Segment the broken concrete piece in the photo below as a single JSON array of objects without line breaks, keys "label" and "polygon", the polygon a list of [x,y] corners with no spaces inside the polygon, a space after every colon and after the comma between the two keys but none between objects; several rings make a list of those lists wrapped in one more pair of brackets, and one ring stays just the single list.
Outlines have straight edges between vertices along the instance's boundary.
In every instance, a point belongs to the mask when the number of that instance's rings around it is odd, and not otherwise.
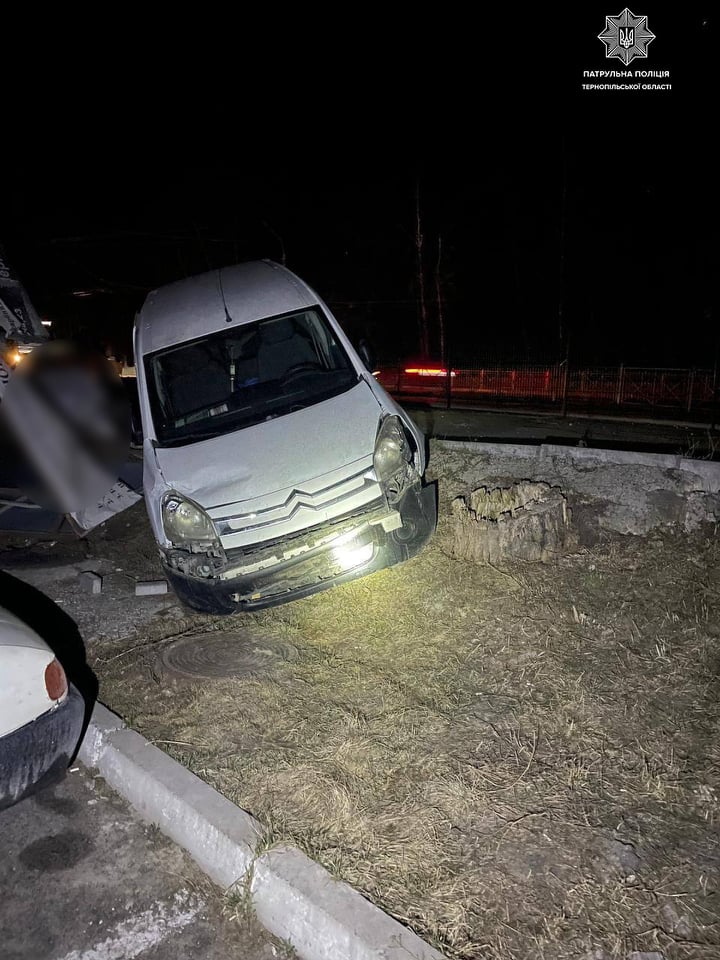
[{"label": "broken concrete piece", "polygon": [[663,927],[667,932],[688,940],[692,938],[693,932],[688,913],[680,914],[674,904],[667,902],[661,908],[661,915],[663,923]]},{"label": "broken concrete piece", "polygon": [[166,580],[155,580],[151,581],[137,581],[135,585],[135,592],[136,596],[145,596],[166,594],[168,591],[168,584]]},{"label": "broken concrete piece", "polygon": [[79,574],[79,579],[83,587],[86,591],[96,595],[102,593],[103,577],[91,571],[84,571]]}]

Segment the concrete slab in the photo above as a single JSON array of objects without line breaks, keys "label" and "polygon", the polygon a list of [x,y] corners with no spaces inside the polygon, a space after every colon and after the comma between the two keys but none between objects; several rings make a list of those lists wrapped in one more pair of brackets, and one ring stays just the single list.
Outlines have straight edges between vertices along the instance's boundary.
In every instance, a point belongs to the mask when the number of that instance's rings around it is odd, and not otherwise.
[{"label": "concrete slab", "polygon": [[79,756],[83,762],[96,767],[111,786],[118,790],[144,818],[156,825],[188,852],[211,879],[225,888],[235,884],[250,890],[256,914],[268,931],[291,944],[303,960],[442,960],[442,955],[347,885],[338,881],[295,848],[282,846],[265,852],[262,848],[264,834],[259,823],[120,721],[100,703],[95,708]]},{"label": "concrete slab", "polygon": [[216,883],[226,889],[242,878],[250,867],[263,831],[256,821],[137,733],[128,728],[104,706],[96,706],[78,757],[89,766],[96,766],[110,785],[124,796],[145,819],[156,824],[168,836],[184,848]]},{"label": "concrete slab", "polygon": [[413,933],[366,900],[350,886],[333,878],[328,872],[295,848],[282,846],[259,856],[254,865],[252,885],[253,899],[258,917],[262,924],[282,939],[288,939],[300,955],[318,960],[337,960],[344,958],[359,960],[441,960],[443,956]]},{"label": "concrete slab", "polygon": [[506,485],[521,480],[542,481],[561,488],[568,500],[583,543],[593,543],[605,530],[621,534],[645,535],[654,530],[692,533],[714,524],[720,519],[720,462],[686,459],[678,455],[564,446],[557,444],[532,445],[511,443],[436,440],[431,445],[429,476],[441,478],[443,496],[448,500],[480,486]]},{"label": "concrete slab", "polygon": [[155,580],[151,581],[137,581],[135,585],[135,596],[145,596],[162,595],[168,593],[168,584],[166,580]]},{"label": "concrete slab", "polygon": [[90,571],[83,571],[79,576],[80,583],[87,592],[96,595],[102,593],[103,577],[94,572]]},{"label": "concrete slab", "polygon": [[284,954],[256,922],[238,923],[222,916],[223,895],[212,887],[189,857],[156,830],[143,823],[119,796],[79,766],[61,784],[0,813],[3,855],[0,859],[0,940],[3,960],[127,960],[137,957],[158,960],[271,960]]}]

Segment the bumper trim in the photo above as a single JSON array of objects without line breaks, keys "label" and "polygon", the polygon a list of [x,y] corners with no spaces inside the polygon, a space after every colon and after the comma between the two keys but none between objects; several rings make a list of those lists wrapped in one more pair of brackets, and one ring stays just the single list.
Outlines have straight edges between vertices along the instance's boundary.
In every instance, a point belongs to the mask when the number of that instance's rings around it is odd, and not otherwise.
[{"label": "bumper trim", "polygon": [[85,702],[76,688],[71,684],[66,699],[58,706],[47,711],[23,726],[0,738],[0,809],[8,807],[41,789],[62,779],[69,763],[75,754],[83,727],[85,708]]},{"label": "bumper trim", "polygon": [[253,564],[245,567],[235,566],[223,571],[219,579],[227,581],[237,580],[246,577],[262,577],[265,571],[280,573],[305,561],[311,560],[341,546],[351,540],[360,539],[371,530],[370,522],[365,522],[350,530],[324,540],[315,546],[297,552],[293,555],[282,559],[268,562],[263,565],[260,561],[253,570]]}]

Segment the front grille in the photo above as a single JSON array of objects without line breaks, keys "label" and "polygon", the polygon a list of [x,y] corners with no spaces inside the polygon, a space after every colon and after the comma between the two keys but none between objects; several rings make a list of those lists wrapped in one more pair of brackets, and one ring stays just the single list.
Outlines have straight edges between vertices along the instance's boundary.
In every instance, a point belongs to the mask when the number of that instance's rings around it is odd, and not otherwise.
[{"label": "front grille", "polygon": [[228,566],[245,562],[259,563],[266,559],[276,558],[280,561],[286,554],[305,549],[310,550],[324,542],[380,519],[388,514],[384,499],[379,498],[377,506],[355,511],[332,520],[309,527],[283,537],[278,537],[248,546],[226,550]]},{"label": "front grille", "polygon": [[231,513],[216,517],[216,511],[211,511],[211,516],[220,537],[248,531],[255,531],[273,524],[293,519],[303,509],[316,512],[330,509],[345,499],[367,491],[377,495],[378,485],[376,480],[365,476],[366,470],[314,492],[309,492],[300,488],[295,488],[286,495],[283,502],[258,510],[248,510],[241,513]]},{"label": "front grille", "polygon": [[310,530],[328,522],[334,523],[359,512],[366,512],[384,504],[382,491],[372,469],[372,464],[366,460],[361,469],[354,465],[355,472],[348,476],[338,478],[340,470],[308,482],[302,486],[279,491],[274,496],[276,502],[268,504],[268,496],[212,508],[208,510],[224,549],[229,554],[236,549],[253,548],[260,541],[265,546]]}]

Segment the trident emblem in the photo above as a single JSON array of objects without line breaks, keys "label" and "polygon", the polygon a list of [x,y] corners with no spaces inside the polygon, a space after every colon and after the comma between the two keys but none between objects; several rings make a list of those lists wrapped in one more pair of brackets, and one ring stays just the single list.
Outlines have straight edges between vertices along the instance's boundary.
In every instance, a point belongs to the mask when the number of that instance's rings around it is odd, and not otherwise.
[{"label": "trident emblem", "polygon": [[606,17],[606,27],[598,36],[605,46],[607,58],[617,58],[627,65],[637,58],[646,58],[648,54],[648,45],[655,39],[655,35],[647,28],[647,16],[637,16],[626,7],[619,15]]}]

